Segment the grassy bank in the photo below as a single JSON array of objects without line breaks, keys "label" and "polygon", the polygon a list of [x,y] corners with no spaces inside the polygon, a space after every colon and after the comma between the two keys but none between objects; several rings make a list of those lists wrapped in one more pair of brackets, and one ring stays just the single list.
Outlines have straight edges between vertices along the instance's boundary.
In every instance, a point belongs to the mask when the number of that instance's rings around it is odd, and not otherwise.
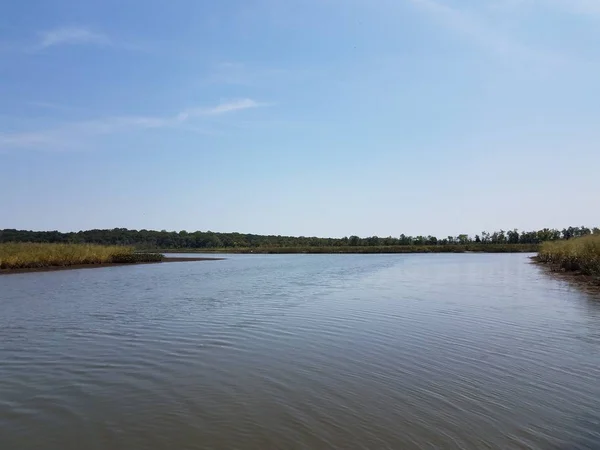
[{"label": "grassy bank", "polygon": [[0,269],[5,270],[27,269],[102,264],[120,264],[162,261],[162,255],[155,253],[135,253],[133,247],[91,245],[93,244],[48,244],[26,243],[5,243],[0,245]]},{"label": "grassy bank", "polygon": [[542,243],[537,259],[540,262],[550,265],[553,269],[570,272],[578,272],[584,275],[588,275],[596,277],[600,277],[600,235],[596,234],[564,241]]},{"label": "grassy bank", "polygon": [[480,244],[475,243],[462,245],[409,245],[387,246],[350,246],[338,247],[334,246],[312,247],[271,247],[267,246],[208,249],[167,249],[159,251],[167,253],[230,253],[245,254],[249,253],[268,254],[293,254],[298,253],[321,254],[337,254],[342,253],[346,254],[407,253],[460,253],[471,252],[494,253],[512,253],[537,252],[540,247],[536,244]]}]

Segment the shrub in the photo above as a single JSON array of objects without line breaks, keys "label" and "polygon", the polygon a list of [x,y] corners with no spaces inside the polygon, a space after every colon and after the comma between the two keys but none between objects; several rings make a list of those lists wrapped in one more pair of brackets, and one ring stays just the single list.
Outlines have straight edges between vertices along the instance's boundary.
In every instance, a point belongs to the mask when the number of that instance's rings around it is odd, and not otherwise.
[{"label": "shrub", "polygon": [[566,271],[578,271],[586,275],[591,275],[600,276],[600,236],[595,234],[569,240],[543,243],[538,254],[538,258],[540,262],[547,263]]}]

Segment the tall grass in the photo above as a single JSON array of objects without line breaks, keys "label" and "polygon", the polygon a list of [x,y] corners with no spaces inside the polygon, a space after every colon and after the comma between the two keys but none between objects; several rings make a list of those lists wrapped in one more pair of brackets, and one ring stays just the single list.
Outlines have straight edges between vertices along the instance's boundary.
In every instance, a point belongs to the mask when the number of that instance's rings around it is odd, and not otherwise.
[{"label": "tall grass", "polygon": [[600,276],[600,235],[595,234],[563,241],[546,242],[542,244],[538,256],[538,261],[545,263],[550,264],[562,270],[569,271],[577,271],[587,275]]},{"label": "tall grass", "polygon": [[133,247],[95,245],[91,244],[62,244],[30,243],[2,243],[0,247],[0,269],[13,269],[36,268],[93,264],[120,263],[153,262],[162,260],[162,255],[154,254],[139,255],[134,253]]}]

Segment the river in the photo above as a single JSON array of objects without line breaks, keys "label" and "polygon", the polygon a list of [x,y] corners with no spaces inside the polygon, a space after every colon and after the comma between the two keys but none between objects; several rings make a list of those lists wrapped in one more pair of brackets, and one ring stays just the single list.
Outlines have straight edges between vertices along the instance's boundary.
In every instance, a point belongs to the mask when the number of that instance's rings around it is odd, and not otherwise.
[{"label": "river", "polygon": [[404,255],[228,255],[224,261],[189,262],[0,276],[0,450],[124,449],[496,449],[600,449],[600,297],[547,274],[521,254]]}]

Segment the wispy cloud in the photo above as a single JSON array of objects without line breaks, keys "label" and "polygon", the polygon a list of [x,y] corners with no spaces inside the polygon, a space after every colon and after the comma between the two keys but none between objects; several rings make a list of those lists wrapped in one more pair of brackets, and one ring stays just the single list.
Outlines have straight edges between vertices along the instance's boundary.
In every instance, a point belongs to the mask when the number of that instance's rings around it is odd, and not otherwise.
[{"label": "wispy cloud", "polygon": [[600,0],[493,0],[493,6],[496,7],[508,8],[508,9],[524,7],[533,7],[552,8],[575,14],[595,16],[600,17]]},{"label": "wispy cloud", "polygon": [[219,115],[227,113],[246,109],[255,108],[268,105],[263,103],[259,103],[251,99],[246,98],[234,101],[223,103],[211,108],[205,109],[195,110],[200,115]]},{"label": "wispy cloud", "polygon": [[272,105],[268,103],[260,103],[250,99],[247,98],[221,103],[215,106],[207,108],[197,108],[187,109],[181,112],[174,117],[163,119],[165,121],[164,125],[183,122],[195,117],[210,116],[216,116],[238,111],[268,106]]},{"label": "wispy cloud", "polygon": [[442,24],[451,29],[474,39],[477,43],[482,44],[495,51],[503,53],[510,51],[521,50],[515,48],[515,44],[505,37],[497,33],[492,29],[484,24],[482,19],[471,13],[451,7],[433,0],[408,0],[423,11],[437,18]]},{"label": "wispy cloud", "polygon": [[85,27],[63,27],[41,32],[37,49],[43,49],[55,46],[64,45],[82,45],[84,44],[102,46],[111,45],[112,41],[107,35],[93,31]]},{"label": "wispy cloud", "polygon": [[195,119],[207,118],[213,116],[219,116],[239,111],[269,106],[267,103],[260,103],[254,100],[246,98],[222,103],[211,107],[193,108],[184,110],[172,116],[120,116],[70,123],[50,129],[29,131],[16,133],[0,133],[0,149],[34,148],[39,149],[69,149],[79,147],[85,144],[88,139],[97,136],[128,132],[143,129],[155,129],[164,128],[183,129],[193,131],[199,131],[200,129],[187,126],[186,122],[191,122]]},{"label": "wispy cloud", "polygon": [[437,19],[441,24],[450,29],[469,38],[475,44],[481,46],[497,54],[504,55],[514,59],[526,60],[530,62],[540,62],[554,64],[562,61],[561,57],[545,50],[530,47],[521,43],[497,28],[491,21],[471,10],[458,9],[434,0],[407,0],[422,11]]},{"label": "wispy cloud", "polygon": [[[74,26],[70,27],[61,27],[45,31],[38,33],[37,40],[34,44],[21,49],[28,51],[42,51],[51,48],[61,46],[93,46],[103,48],[110,48],[133,51],[151,52],[155,50],[155,46],[148,43],[132,41],[121,37],[110,36],[106,34],[84,26]],[[18,50],[19,46],[14,47]]]}]

